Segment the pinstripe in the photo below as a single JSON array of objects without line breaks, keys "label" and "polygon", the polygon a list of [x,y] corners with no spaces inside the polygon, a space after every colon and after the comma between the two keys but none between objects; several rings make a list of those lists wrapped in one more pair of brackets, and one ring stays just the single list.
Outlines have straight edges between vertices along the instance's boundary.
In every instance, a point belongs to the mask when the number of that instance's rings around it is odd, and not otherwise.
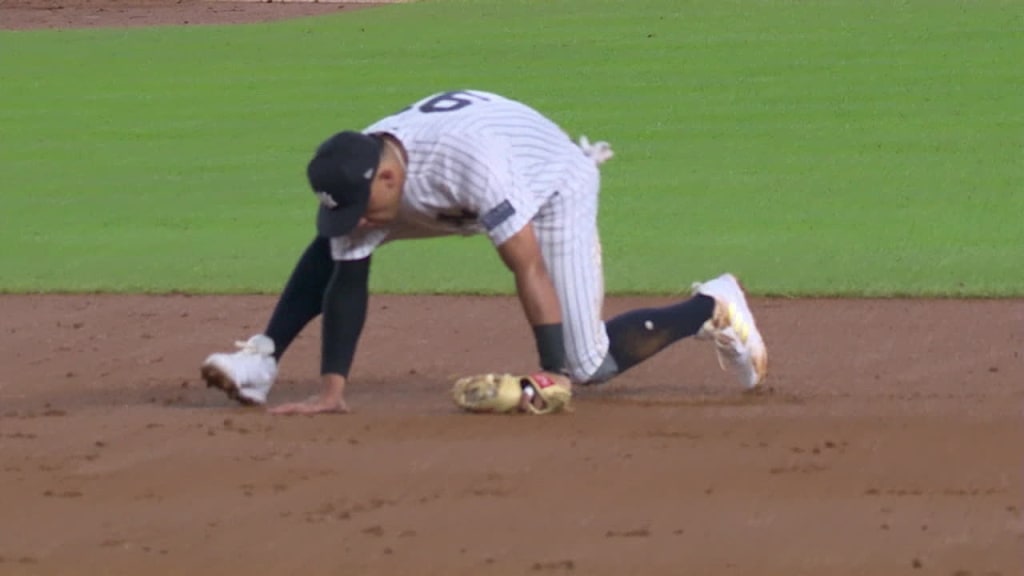
[{"label": "pinstripe", "polygon": [[[408,109],[370,125],[364,132],[388,132],[401,141],[409,157],[399,216],[385,230],[357,231],[346,237],[331,239],[333,258],[343,260],[366,257],[378,245],[394,240],[456,234],[487,234],[497,246],[532,220],[540,247],[562,307],[567,360],[573,380],[585,381],[598,370],[608,352],[608,339],[602,318],[604,286],[597,221],[600,178],[596,167],[560,127],[536,111],[520,103],[492,94],[474,91],[456,97],[469,103],[453,110],[423,112],[436,97],[425,98]],[[479,219],[505,202],[513,209],[508,219],[487,230]],[[476,218],[456,223],[437,216],[472,213]],[[458,107],[459,100],[446,99],[441,104]]]}]

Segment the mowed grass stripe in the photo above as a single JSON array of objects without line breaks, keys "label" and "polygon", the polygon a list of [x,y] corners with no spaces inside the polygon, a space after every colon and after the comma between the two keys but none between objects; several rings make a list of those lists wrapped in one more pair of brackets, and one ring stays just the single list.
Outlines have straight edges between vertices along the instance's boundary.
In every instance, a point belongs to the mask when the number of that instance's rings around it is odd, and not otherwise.
[{"label": "mowed grass stripe", "polygon": [[[313,201],[304,184],[303,168],[315,143],[334,130],[361,127],[431,91],[465,87],[489,89],[528,101],[572,132],[612,142],[617,156],[605,166],[601,221],[609,292],[671,293],[726,269],[741,274],[752,291],[759,294],[1009,296],[1024,294],[1024,274],[1020,271],[1024,128],[1020,98],[1022,42],[1011,2],[909,2],[652,1],[424,2],[313,19],[244,26],[0,33],[0,161],[2,165],[0,290],[13,291],[273,292],[279,289],[295,258],[312,235]],[[510,292],[513,284],[485,240],[478,238],[402,243],[382,249],[375,263],[374,290],[391,292]]]}]

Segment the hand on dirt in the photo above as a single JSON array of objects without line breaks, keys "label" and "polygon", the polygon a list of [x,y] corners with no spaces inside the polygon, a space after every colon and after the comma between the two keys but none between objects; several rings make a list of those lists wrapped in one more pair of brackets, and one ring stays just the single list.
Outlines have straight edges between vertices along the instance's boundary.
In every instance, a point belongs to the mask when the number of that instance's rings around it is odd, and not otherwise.
[{"label": "hand on dirt", "polygon": [[322,395],[318,395],[309,398],[305,401],[282,404],[268,410],[270,414],[281,415],[310,415],[330,413],[347,413],[351,411],[343,399],[337,398],[326,397]]}]

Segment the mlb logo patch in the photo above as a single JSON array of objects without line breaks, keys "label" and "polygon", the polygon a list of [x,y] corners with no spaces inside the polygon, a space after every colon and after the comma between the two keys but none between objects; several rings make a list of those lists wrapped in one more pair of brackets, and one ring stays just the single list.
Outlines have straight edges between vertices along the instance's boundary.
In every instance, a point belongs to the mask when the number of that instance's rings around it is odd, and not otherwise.
[{"label": "mlb logo patch", "polygon": [[338,203],[327,192],[321,191],[317,191],[315,195],[316,195],[319,200],[320,204],[326,208],[332,210],[338,207]]}]

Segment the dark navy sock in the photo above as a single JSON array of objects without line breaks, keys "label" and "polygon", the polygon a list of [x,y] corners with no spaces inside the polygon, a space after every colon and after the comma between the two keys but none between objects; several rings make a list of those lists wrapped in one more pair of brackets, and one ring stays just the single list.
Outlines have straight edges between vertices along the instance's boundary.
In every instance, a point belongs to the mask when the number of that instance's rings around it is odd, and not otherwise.
[{"label": "dark navy sock", "polygon": [[323,295],[333,270],[333,261],[331,257],[329,238],[316,237],[308,246],[295,266],[279,299],[264,333],[275,343],[275,359],[280,360],[284,353],[305,326],[322,312]]},{"label": "dark navy sock", "polygon": [[606,322],[606,327],[610,342],[609,352],[616,363],[619,374],[642,362],[676,341],[696,334],[705,321],[711,318],[714,310],[715,300],[711,297],[700,294],[680,303],[661,308],[638,309],[624,313]]}]

